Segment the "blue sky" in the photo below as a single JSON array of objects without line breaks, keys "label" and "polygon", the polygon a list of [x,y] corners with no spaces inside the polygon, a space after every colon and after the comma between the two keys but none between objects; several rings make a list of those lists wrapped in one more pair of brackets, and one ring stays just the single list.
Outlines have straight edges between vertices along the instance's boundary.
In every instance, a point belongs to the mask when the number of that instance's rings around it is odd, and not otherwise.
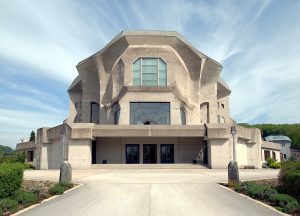
[{"label": "blue sky", "polygon": [[77,74],[75,66],[81,60],[100,50],[117,34],[123,30],[174,30],[179,32],[199,50],[220,62],[224,66],[222,75],[232,89],[230,102],[231,116],[239,122],[258,123],[293,123],[300,122],[300,42],[300,0],[279,1],[258,0],[246,1],[239,0],[201,1],[154,0],[144,1],[113,1],[29,0],[25,1],[9,0],[0,0],[0,144],[14,146],[22,137],[28,137],[31,131],[43,126],[50,127],[61,123],[68,115],[68,99],[67,88]]}]

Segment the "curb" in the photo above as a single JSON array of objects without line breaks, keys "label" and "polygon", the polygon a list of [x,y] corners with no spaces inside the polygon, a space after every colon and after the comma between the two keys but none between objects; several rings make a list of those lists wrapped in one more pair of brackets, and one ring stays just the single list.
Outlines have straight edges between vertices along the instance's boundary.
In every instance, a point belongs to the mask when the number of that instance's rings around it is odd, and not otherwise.
[{"label": "curb", "polygon": [[55,195],[43,200],[39,203],[29,206],[11,215],[12,216],[16,216],[26,212],[40,205],[52,200],[61,196],[67,193],[79,188],[80,187],[84,185],[85,184],[78,184],[78,185],[64,192],[63,194],[59,195]]},{"label": "curb", "polygon": [[223,184],[223,181],[220,185],[220,183],[217,183],[219,186],[236,194],[240,196],[248,199],[254,201],[254,202],[263,206],[271,210],[275,211],[275,212],[284,216],[289,216],[291,215],[282,212],[271,206],[266,204],[261,201],[254,199],[248,196],[237,192],[221,184]]}]

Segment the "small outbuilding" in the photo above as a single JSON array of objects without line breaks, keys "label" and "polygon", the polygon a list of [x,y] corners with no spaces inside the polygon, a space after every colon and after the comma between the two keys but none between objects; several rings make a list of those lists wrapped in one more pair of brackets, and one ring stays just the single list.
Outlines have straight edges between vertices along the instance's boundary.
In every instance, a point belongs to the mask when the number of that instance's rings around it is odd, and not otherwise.
[{"label": "small outbuilding", "polygon": [[25,162],[33,165],[36,166],[36,148],[35,141],[30,141],[26,142],[18,143],[16,146],[16,151],[19,152],[24,152],[26,155]]},{"label": "small outbuilding", "polygon": [[263,162],[266,162],[267,160],[267,159],[271,158],[279,162],[281,161],[280,152],[281,147],[280,146],[278,143],[263,141],[262,140],[261,151],[261,157]]}]

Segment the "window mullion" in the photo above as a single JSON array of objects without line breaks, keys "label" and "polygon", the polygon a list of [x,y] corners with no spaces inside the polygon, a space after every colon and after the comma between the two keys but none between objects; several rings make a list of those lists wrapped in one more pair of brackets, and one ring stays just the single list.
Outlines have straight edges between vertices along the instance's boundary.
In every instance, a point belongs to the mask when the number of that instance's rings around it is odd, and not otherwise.
[{"label": "window mullion", "polygon": [[142,62],[143,58],[141,58],[140,72],[140,86],[144,85],[141,83],[143,83],[142,80],[142,68],[143,60]]},{"label": "window mullion", "polygon": [[157,77],[157,81],[158,79],[157,84],[159,86],[160,73],[159,68],[159,58],[157,58],[157,72],[158,70]]}]

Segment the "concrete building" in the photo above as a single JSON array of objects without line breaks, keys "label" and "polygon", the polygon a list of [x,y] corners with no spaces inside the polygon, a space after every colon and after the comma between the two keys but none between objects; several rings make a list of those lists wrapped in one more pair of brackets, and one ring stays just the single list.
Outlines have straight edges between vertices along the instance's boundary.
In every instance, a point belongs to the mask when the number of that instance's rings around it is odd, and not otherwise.
[{"label": "concrete building", "polygon": [[[74,169],[87,169],[93,164],[173,163],[178,164],[190,163],[205,164],[211,168],[226,168],[233,155],[233,141],[229,130],[235,123],[229,115],[229,98],[231,91],[221,76],[222,65],[216,61],[197,50],[180,35],[176,32],[164,31],[123,31],[118,35],[100,51],[78,63],[77,67],[78,75],[68,89],[70,100],[69,116],[61,125],[51,128],[38,128],[36,141],[37,149],[37,167],[41,169],[57,169],[63,160],[68,160]],[[237,160],[240,167],[261,167],[261,135],[258,129],[236,126]]]},{"label": "concrete building", "polygon": [[267,159],[271,158],[279,162],[281,161],[280,150],[281,150],[281,146],[277,143],[272,142],[262,141],[261,148],[261,157],[263,162],[266,162],[267,160]]},{"label": "concrete building", "polygon": [[289,137],[280,135],[272,135],[274,136],[269,136],[265,137],[265,140],[269,142],[272,142],[280,144],[281,150],[280,148],[281,156],[281,160],[283,161],[289,159],[291,156],[291,139]]},{"label": "concrete building", "polygon": [[24,152],[26,156],[25,161],[26,163],[31,164],[35,166],[36,166],[36,148],[35,141],[29,141],[25,142],[19,143],[16,145],[16,151],[19,152]]}]

